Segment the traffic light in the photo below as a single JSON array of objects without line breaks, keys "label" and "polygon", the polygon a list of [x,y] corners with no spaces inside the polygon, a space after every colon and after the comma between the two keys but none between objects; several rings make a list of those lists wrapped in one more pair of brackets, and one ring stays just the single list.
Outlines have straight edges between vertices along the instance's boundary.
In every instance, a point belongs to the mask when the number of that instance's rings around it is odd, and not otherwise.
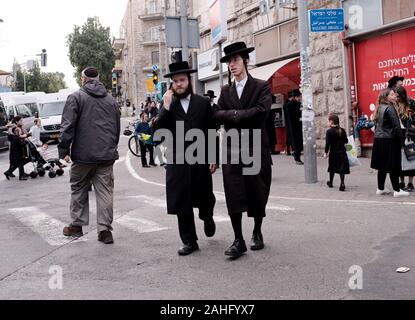
[{"label": "traffic light", "polygon": [[157,85],[158,83],[158,73],[155,71],[153,71],[153,81],[154,85]]},{"label": "traffic light", "polygon": [[47,56],[46,49],[42,49],[41,58],[41,65],[42,67],[46,67],[47,65]]},{"label": "traffic light", "polygon": [[117,95],[117,78],[116,74],[113,74],[112,77],[112,93],[113,97],[116,97]]}]

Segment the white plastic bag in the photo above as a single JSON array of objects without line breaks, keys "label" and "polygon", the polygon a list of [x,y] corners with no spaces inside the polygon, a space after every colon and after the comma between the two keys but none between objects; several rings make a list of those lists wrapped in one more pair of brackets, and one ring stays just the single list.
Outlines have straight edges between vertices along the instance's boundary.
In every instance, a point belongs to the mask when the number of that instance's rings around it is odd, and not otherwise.
[{"label": "white plastic bag", "polygon": [[349,135],[351,136],[348,136],[348,143],[346,144],[345,145],[347,155],[349,162],[349,166],[352,167],[357,166],[361,166],[361,163],[357,157],[357,151],[353,135]]}]

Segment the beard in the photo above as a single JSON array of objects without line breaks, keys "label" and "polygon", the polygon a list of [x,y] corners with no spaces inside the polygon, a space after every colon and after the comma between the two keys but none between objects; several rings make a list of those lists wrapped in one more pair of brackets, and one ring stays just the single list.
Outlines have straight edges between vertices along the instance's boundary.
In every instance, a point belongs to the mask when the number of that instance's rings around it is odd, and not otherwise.
[{"label": "beard", "polygon": [[190,86],[188,86],[183,93],[179,93],[173,88],[172,87],[173,94],[176,98],[180,100],[181,99],[187,98],[188,95],[192,93],[191,88],[190,90]]}]

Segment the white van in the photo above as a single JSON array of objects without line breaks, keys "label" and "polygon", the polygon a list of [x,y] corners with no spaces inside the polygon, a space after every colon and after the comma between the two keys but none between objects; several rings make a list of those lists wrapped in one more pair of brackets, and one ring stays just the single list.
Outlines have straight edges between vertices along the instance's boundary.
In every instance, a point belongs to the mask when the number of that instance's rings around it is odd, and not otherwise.
[{"label": "white van", "polygon": [[38,97],[39,103],[39,117],[41,121],[42,126],[42,130],[40,136],[41,140],[44,142],[52,140],[58,140],[60,135],[61,123],[62,115],[63,111],[67,98],[73,91],[64,91],[56,93],[52,93],[41,96]]},{"label": "white van", "polygon": [[34,119],[38,117],[39,110],[38,107],[38,96],[36,95],[17,94],[2,94],[0,97],[2,100],[9,120],[16,116],[22,116],[25,130],[29,131],[34,124]]}]

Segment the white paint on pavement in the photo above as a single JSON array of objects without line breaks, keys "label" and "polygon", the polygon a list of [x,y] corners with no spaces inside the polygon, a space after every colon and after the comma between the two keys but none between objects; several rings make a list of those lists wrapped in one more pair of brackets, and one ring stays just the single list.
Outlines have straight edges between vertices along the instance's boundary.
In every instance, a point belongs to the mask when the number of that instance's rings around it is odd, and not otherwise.
[{"label": "white paint on pavement", "polygon": [[66,224],[52,217],[41,211],[35,207],[23,207],[21,208],[15,208],[9,209],[9,212],[13,214],[19,221],[28,227],[34,232],[38,234],[48,243],[52,246],[60,246],[68,243],[72,241],[73,239],[65,237],[62,233],[62,231],[65,225]]},{"label": "white paint on pavement", "polygon": [[125,161],[126,158],[124,157],[119,158],[118,160],[116,160],[114,164],[116,165],[121,163]]},{"label": "white paint on pavement", "polygon": [[147,180],[141,177],[134,169],[131,162],[131,153],[129,150],[127,153],[125,162],[128,170],[132,177],[140,181],[145,183],[154,185],[162,187],[166,187],[164,186],[166,185]]},{"label": "white paint on pavement", "polygon": [[139,195],[137,196],[130,196],[126,198],[128,198],[140,200],[143,203],[153,206],[163,208],[167,208],[166,202],[164,200],[157,198],[144,195]]},{"label": "white paint on pavement", "polygon": [[168,230],[168,228],[160,225],[153,221],[141,218],[137,216],[138,209],[137,211],[132,211],[124,215],[116,220],[115,222],[120,225],[129,229],[135,231],[139,233],[149,233],[159,231]]}]

